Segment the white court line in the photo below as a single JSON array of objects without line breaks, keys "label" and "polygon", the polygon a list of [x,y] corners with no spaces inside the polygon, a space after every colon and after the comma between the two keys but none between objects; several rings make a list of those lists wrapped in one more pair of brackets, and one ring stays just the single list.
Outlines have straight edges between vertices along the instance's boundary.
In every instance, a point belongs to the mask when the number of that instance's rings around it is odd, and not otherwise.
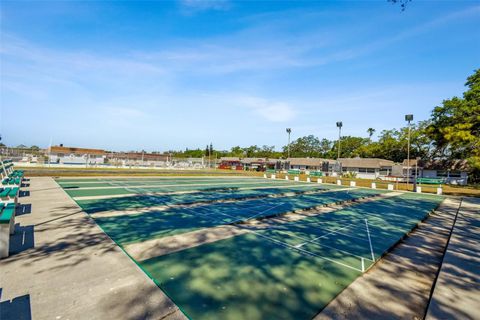
[{"label": "white court line", "polygon": [[343,263],[337,261],[333,259],[328,258],[300,248],[296,248],[296,247],[283,242],[273,238],[257,233],[254,233],[259,236],[267,239],[275,243],[288,248],[299,251],[308,255],[310,255],[321,259],[326,260],[331,262],[342,266],[356,271],[363,272],[362,270]]},{"label": "white court line", "polygon": [[367,233],[370,246],[371,253],[372,257],[372,260],[375,261],[375,258],[372,244],[368,225],[368,221],[369,220],[365,219],[365,222]]},{"label": "white court line", "polygon": [[[362,256],[357,255],[348,251],[324,244],[318,243],[312,243],[315,245],[328,248],[333,249],[339,252],[341,252],[350,256],[351,256],[355,257],[359,259],[363,259],[370,260],[369,258],[366,258]],[[309,239],[293,234],[292,233],[291,231],[285,230],[279,230],[279,232],[284,233],[286,233],[288,236],[300,239],[304,241],[308,241]],[[293,245],[291,246],[296,248],[296,246]],[[263,231],[262,229],[260,232]]]},{"label": "white court line", "polygon": [[337,232],[337,231],[345,229],[349,227],[355,223],[352,223],[345,226],[332,231],[325,234],[321,236],[319,236],[313,239],[297,245],[294,246],[298,248],[299,248],[303,246],[308,243],[313,242],[317,240],[325,237],[329,235]]}]

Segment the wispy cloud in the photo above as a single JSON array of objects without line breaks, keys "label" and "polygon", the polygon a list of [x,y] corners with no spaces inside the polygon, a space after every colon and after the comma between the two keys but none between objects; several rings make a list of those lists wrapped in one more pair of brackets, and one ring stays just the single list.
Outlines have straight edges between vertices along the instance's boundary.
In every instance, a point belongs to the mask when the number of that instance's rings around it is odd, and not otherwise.
[{"label": "wispy cloud", "polygon": [[295,116],[295,112],[293,107],[286,102],[278,101],[274,101],[263,98],[252,96],[240,96],[235,99],[235,104],[249,109],[255,114],[263,118],[268,121],[275,122],[285,122],[293,120]]},{"label": "wispy cloud", "polygon": [[183,13],[188,14],[192,14],[198,12],[209,10],[227,10],[231,8],[231,2],[228,0],[179,0]]}]

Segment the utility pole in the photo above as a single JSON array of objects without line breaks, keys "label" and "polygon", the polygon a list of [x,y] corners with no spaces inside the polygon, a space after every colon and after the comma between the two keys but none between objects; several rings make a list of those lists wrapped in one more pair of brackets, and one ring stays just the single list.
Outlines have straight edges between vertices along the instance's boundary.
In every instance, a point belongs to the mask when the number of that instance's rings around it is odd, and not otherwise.
[{"label": "utility pole", "polygon": [[409,189],[410,169],[410,144],[411,128],[410,124],[413,119],[413,114],[408,114],[406,115],[405,116],[405,121],[409,122],[408,123],[408,135],[407,154],[407,192]]},{"label": "utility pole", "polygon": [[290,158],[290,140],[291,128],[286,128],[286,131],[288,135],[287,153],[287,158]]},{"label": "utility pole", "polygon": [[337,122],[336,121],[336,125],[339,129],[339,133],[338,146],[338,151],[337,162],[340,157],[341,151],[341,129],[343,125],[344,124],[341,121]]}]

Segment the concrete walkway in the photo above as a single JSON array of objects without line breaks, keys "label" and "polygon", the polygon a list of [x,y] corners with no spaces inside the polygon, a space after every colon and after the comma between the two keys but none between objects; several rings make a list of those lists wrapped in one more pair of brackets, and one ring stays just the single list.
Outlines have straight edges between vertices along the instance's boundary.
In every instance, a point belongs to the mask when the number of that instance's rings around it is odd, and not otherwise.
[{"label": "concrete walkway", "polygon": [[434,214],[433,214],[415,230],[372,268],[361,277],[356,280],[332,301],[315,319],[422,319],[425,314],[432,286],[443,256],[455,215],[460,203],[460,200],[446,199]]},{"label": "concrete walkway", "polygon": [[480,209],[480,199],[468,198],[464,198],[445,254],[443,262],[433,293],[426,319],[480,319]]},{"label": "concrete walkway", "polygon": [[11,249],[15,252],[8,258],[0,260],[0,316],[1,320],[14,319],[183,319],[186,318],[171,301],[135,264],[64,192],[50,177],[31,178],[29,188],[22,188],[24,196],[19,199],[21,204],[16,220],[16,232],[12,240]]}]

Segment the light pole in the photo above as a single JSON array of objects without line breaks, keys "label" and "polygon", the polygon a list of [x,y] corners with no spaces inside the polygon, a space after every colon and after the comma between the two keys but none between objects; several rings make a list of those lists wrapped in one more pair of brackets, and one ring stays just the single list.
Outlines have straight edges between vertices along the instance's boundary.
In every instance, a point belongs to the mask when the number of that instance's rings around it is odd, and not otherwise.
[{"label": "light pole", "polygon": [[410,124],[412,120],[413,122],[413,114],[409,114],[405,115],[405,121],[409,122],[408,123],[408,135],[407,154],[407,191],[409,190],[409,186],[410,170],[410,161],[409,163],[410,157],[410,142],[411,128]]},{"label": "light pole", "polygon": [[287,153],[287,158],[290,158],[290,140],[291,128],[286,128],[286,131],[288,135]]},{"label": "light pole", "polygon": [[336,125],[339,129],[339,133],[338,146],[338,151],[337,162],[340,157],[341,149],[341,129],[343,125],[344,124],[341,121],[337,122],[336,121]]}]

